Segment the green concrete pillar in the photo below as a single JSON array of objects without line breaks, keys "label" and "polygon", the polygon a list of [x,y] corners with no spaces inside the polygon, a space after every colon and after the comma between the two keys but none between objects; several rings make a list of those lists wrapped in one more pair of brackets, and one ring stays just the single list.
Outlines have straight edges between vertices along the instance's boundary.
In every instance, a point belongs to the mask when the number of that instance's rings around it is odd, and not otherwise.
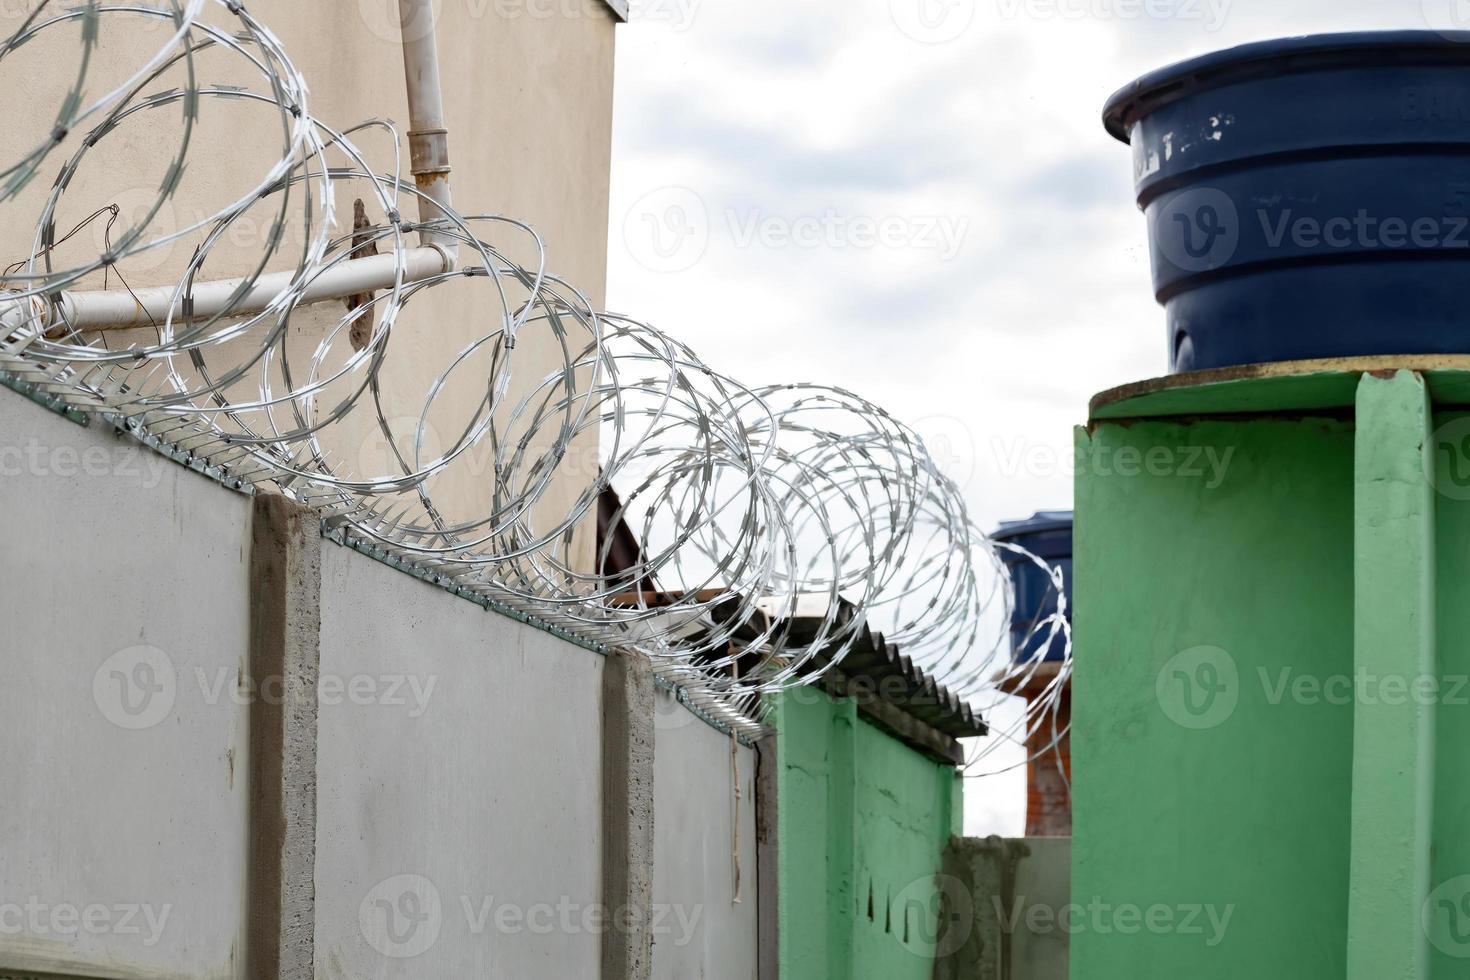
[{"label": "green concrete pillar", "polygon": [[777,731],[779,870],[779,902],[782,976],[810,976],[851,977],[853,914],[852,881],[853,874],[852,783],[854,769],[856,706],[839,701],[815,691],[802,691],[772,699],[772,720]]},{"label": "green concrete pillar", "polygon": [[[1355,668],[1362,681],[1354,712],[1352,815],[1347,980],[1422,980],[1427,977],[1428,936],[1421,924],[1421,907],[1429,893],[1432,818],[1435,697],[1411,686],[1436,680],[1435,631],[1435,500],[1431,482],[1434,459],[1430,402],[1422,377],[1404,370],[1385,376],[1365,375],[1359,387],[1356,407],[1355,538]],[[1366,696],[1372,680],[1381,679],[1375,696]],[[1398,696],[1396,677],[1404,680],[1405,696]]]}]

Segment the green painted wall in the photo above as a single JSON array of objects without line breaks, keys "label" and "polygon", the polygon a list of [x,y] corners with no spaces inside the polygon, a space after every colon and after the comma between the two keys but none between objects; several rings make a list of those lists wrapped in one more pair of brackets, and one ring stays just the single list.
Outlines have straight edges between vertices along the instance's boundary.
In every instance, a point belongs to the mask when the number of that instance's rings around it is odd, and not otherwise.
[{"label": "green painted wall", "polygon": [[1425,905],[1426,926],[1431,938],[1430,960],[1432,980],[1458,980],[1470,971],[1470,851],[1470,771],[1463,748],[1470,745],[1470,603],[1465,596],[1470,587],[1470,446],[1470,414],[1461,412],[1436,415],[1436,484],[1443,491],[1437,495],[1437,655],[1445,692],[1435,719],[1437,752],[1435,764],[1433,856],[1431,866],[1431,894]]},{"label": "green painted wall", "polygon": [[929,980],[933,971],[933,951],[939,927],[936,881],[944,849],[961,824],[961,788],[956,770],[914,751],[859,716],[855,703],[806,690],[774,698],[772,717],[777,730],[780,942],[782,976],[811,980]]},{"label": "green painted wall", "polygon": [[[1075,609],[1073,902],[1085,911],[1071,938],[1073,978],[1086,980],[1290,978],[1294,980],[1343,980],[1346,966],[1353,725],[1352,704],[1303,702],[1279,691],[1283,678],[1352,676],[1354,663],[1354,426],[1334,419],[1258,420],[1103,424],[1079,435]],[[1185,464],[1198,449],[1231,454],[1222,482]],[[1176,466],[1132,466],[1151,452]]]},{"label": "green painted wall", "polygon": [[[1470,775],[1462,753],[1470,731],[1470,413],[1433,410],[1423,377],[1402,371],[1362,375],[1342,419],[1243,417],[1235,421],[1141,421],[1099,424],[1079,436],[1074,705],[1074,905],[1114,911],[1087,919],[1072,937],[1073,976],[1081,980],[1166,976],[1199,978],[1288,977],[1301,980],[1456,980],[1470,974]],[[1119,470],[1120,451],[1178,459],[1186,447],[1233,452],[1227,477],[1215,487],[1177,472]],[[1186,908],[1197,911],[1193,929],[1179,927]],[[1124,929],[1116,909],[1134,909]],[[1228,927],[1212,927],[1228,911]]]}]

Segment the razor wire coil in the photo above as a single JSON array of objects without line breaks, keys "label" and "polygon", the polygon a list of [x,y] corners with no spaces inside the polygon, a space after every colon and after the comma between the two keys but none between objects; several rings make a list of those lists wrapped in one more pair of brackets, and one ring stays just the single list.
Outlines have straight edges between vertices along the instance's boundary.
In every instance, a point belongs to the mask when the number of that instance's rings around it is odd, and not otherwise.
[{"label": "razor wire coil", "polygon": [[[392,124],[375,119],[338,131],[312,114],[308,84],[278,39],[242,5],[225,0],[169,0],[161,7],[89,0],[67,9],[42,0],[0,48],[0,78],[39,40],[75,31],[76,68],[45,131],[9,141],[25,150],[0,162],[0,207],[17,207],[45,165],[60,164],[36,216],[28,251],[0,277],[0,370],[23,374],[90,411],[106,412],[244,482],[270,486],[321,511],[327,524],[366,544],[407,558],[461,588],[607,645],[638,648],[707,712],[757,720],[764,695],[817,681],[881,627],[889,641],[957,695],[992,704],[1042,669],[1037,658],[1013,664],[1007,635],[1014,599],[998,545],[974,524],[960,490],[942,471],[913,430],[859,394],[818,384],[746,385],[702,361],[686,344],[642,321],[596,310],[581,291],[548,271],[545,244],[526,223],[502,215],[454,213],[427,225],[407,220],[423,196],[402,174],[402,140]],[[205,114],[226,105],[274,113],[272,163],[228,192],[228,202],[169,231],[159,218],[183,192]],[[122,221],[117,205],[89,200],[78,230],[58,237],[59,220],[102,149],[160,118],[178,128],[153,199]],[[181,244],[193,249],[163,314],[138,331],[95,331],[75,322],[66,291],[97,275],[120,281],[129,265]],[[395,431],[389,404],[407,314],[445,289],[475,289],[476,331],[419,389],[406,431]],[[393,287],[348,303],[306,353],[292,329],[320,278],[368,253],[397,257]],[[105,34],[124,21],[163,25],[166,36],[151,55],[89,102]],[[244,222],[268,228],[219,315],[193,316],[194,296]],[[622,494],[612,521],[628,527],[639,545],[632,566],[607,572],[611,535],[588,568],[574,547],[608,487]],[[990,748],[1066,735],[1056,722],[1070,664],[1068,660],[1021,717],[970,760],[980,766]],[[460,247],[460,267],[414,281],[403,258],[425,226]],[[334,436],[349,429],[379,433],[390,457],[377,469],[349,457]],[[1032,637],[1070,636],[1060,574],[1032,555],[1048,571],[1059,611],[1032,626]],[[478,507],[448,507],[438,488],[471,466]],[[336,200],[349,194],[384,217],[345,232]],[[77,231],[107,214],[106,246],[97,254],[74,255]],[[257,312],[237,313],[268,274],[285,285]],[[363,141],[387,144],[392,162],[386,172],[371,165]],[[203,81],[223,63],[249,84]],[[595,475],[582,465],[591,442],[600,444]],[[525,355],[528,336],[558,364]]]}]

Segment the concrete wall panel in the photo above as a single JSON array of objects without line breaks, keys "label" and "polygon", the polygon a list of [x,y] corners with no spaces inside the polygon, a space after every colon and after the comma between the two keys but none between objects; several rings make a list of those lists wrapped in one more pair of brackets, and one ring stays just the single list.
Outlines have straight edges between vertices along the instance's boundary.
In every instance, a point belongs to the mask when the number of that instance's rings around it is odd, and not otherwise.
[{"label": "concrete wall panel", "polygon": [[0,655],[5,671],[0,700],[4,731],[0,771],[0,973],[48,972],[111,977],[244,977],[240,946],[244,925],[247,794],[247,707],[236,691],[247,657],[250,502],[97,425],[83,428],[7,391],[0,391],[0,498],[6,536],[0,551]]},{"label": "concrete wall panel", "polygon": [[[707,726],[660,688],[655,749],[654,947],[653,974],[654,980],[755,980],[757,973],[757,921],[755,751],[737,744],[732,761],[731,738]],[[740,902],[736,904],[735,853],[739,852]],[[734,789],[738,785],[738,836]]]},{"label": "concrete wall panel", "polygon": [[600,698],[603,657],[488,611],[344,548],[328,545],[322,555],[321,671],[325,684],[340,684],[340,698],[323,698],[319,711],[316,949],[318,978],[405,978],[491,976],[597,976],[600,950]]},{"label": "concrete wall panel", "polygon": [[[1025,925],[1012,931],[1009,950],[1012,975],[1030,980],[1067,980],[1069,973],[1069,937],[1065,926],[1058,923],[1072,898],[1070,889],[1071,873],[1071,838],[1029,838],[1024,840],[1025,855],[1015,866],[1014,900],[1027,911],[1012,918]],[[1050,915],[1034,915],[1029,910],[1037,906],[1050,911]],[[976,896],[978,902],[990,896]]]},{"label": "concrete wall panel", "polygon": [[944,953],[933,980],[1068,980],[1071,935],[1093,927],[1100,907],[1083,896],[1073,897],[1070,890],[1072,842],[1070,838],[956,838],[946,852],[943,897],[945,905],[941,948]]}]

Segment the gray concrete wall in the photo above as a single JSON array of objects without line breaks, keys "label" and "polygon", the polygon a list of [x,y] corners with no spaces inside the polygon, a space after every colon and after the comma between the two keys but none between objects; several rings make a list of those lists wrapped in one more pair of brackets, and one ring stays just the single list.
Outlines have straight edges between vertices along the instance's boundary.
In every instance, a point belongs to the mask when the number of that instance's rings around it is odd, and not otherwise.
[{"label": "gray concrete wall", "polygon": [[[753,749],[737,744],[732,761],[732,740],[704,724],[661,688],[658,692],[654,771],[655,827],[653,898],[655,911],[653,977],[662,980],[757,980],[757,936],[756,755]],[[735,868],[737,851],[739,871],[738,904]]]},{"label": "gray concrete wall", "polygon": [[248,653],[250,502],[100,427],[81,427],[0,389],[0,497],[5,529],[0,555],[0,659],[5,666],[0,698],[0,973],[55,972],[85,976],[243,978],[247,837],[248,707],[236,690]]},{"label": "gray concrete wall", "polygon": [[[315,516],[280,498],[242,496],[116,435],[103,423],[82,427],[0,389],[0,503],[8,522],[0,578],[6,684],[0,685],[0,787],[0,975],[227,978],[456,977],[754,978],[757,940],[756,753],[732,742],[653,686],[645,665],[606,656],[502,616],[320,537]],[[629,939],[622,969],[604,970],[609,930]],[[650,920],[620,924],[621,905],[648,908]]]},{"label": "gray concrete wall", "polygon": [[1069,930],[1079,921],[1071,906],[1071,838],[991,839],[956,839],[947,851],[942,882],[947,926],[939,944],[947,954],[936,967],[936,980],[1067,980],[1069,973]]},{"label": "gray concrete wall", "polygon": [[592,977],[598,974],[600,933],[588,918],[600,902],[600,690],[605,658],[485,610],[330,542],[323,551],[321,671],[362,694],[319,708],[316,974],[322,978],[527,977]]},{"label": "gray concrete wall", "polygon": [[1021,922],[1021,927],[1013,929],[1011,951],[1012,976],[1020,980],[1069,980],[1069,936],[1063,927],[1061,913],[1071,901],[1071,838],[1054,838],[1028,838],[1025,843],[1029,852],[1017,865],[1015,875],[1015,892],[1016,906],[1012,911],[1012,922]]}]

